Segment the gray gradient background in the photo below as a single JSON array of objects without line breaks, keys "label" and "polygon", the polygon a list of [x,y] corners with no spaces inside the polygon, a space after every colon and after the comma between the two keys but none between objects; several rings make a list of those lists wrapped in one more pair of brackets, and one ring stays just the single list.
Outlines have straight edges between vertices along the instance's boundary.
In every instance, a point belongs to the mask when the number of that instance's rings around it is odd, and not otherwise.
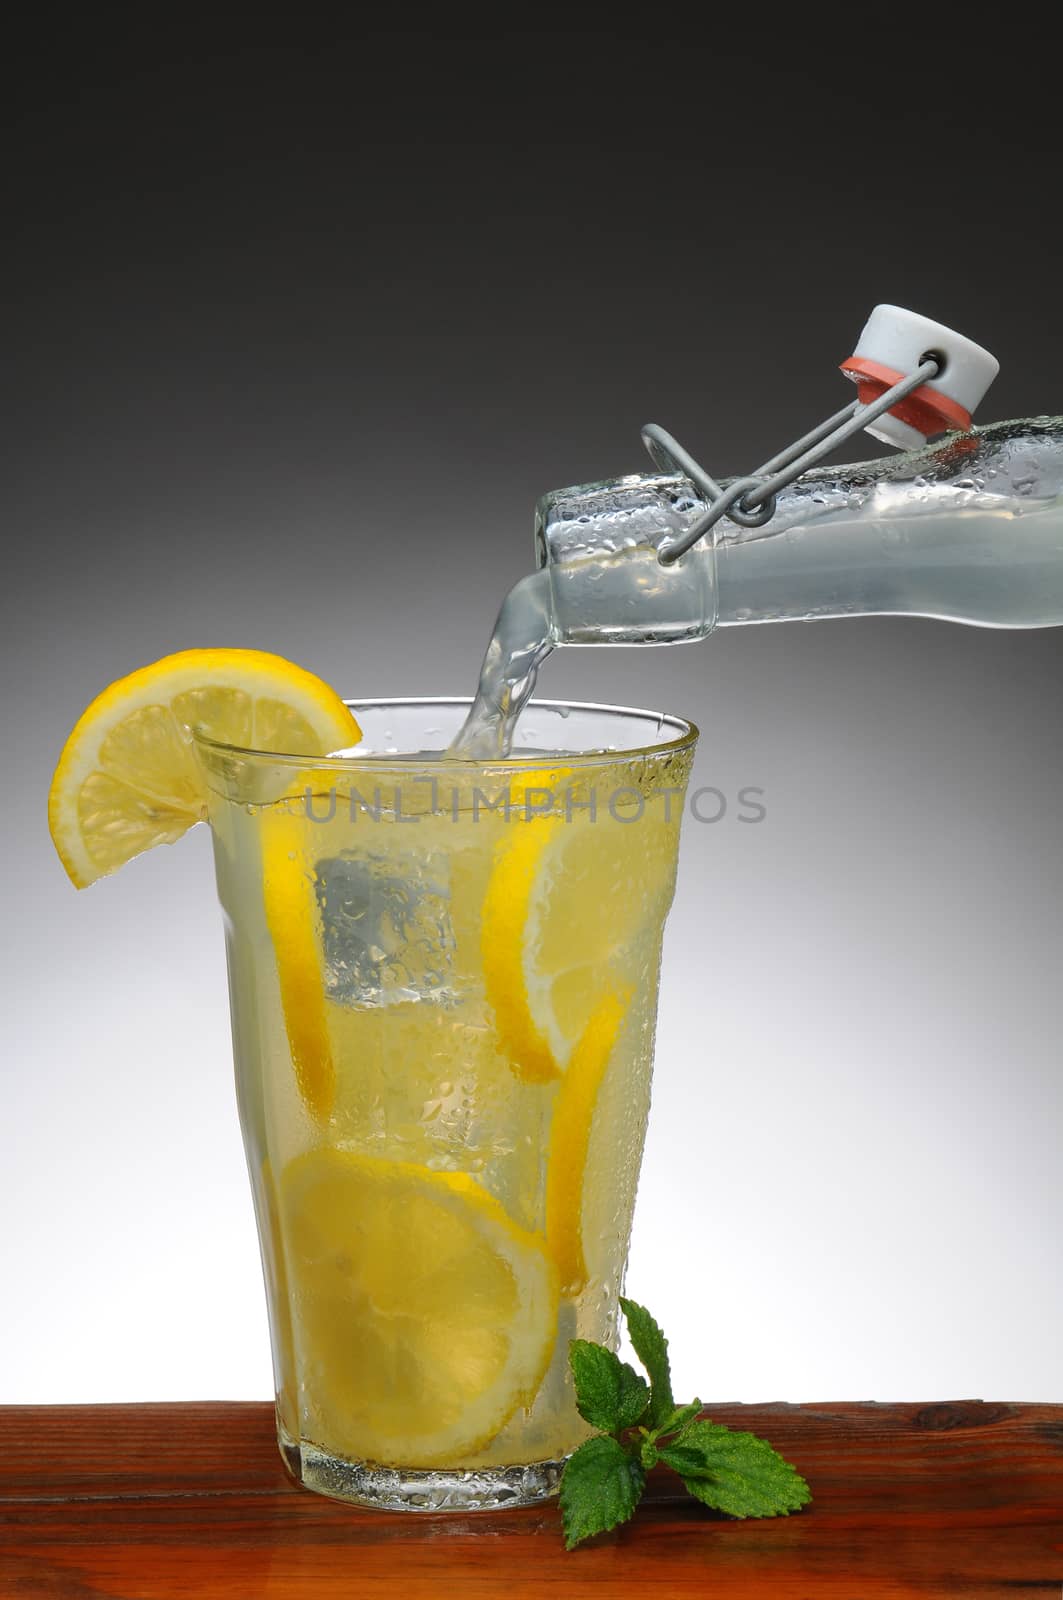
[{"label": "gray gradient background", "polygon": [[[270,1382],[262,1292],[231,1080],[222,934],[204,830],[77,897],[55,861],[45,826],[45,792],[62,740],[89,698],[110,680],[170,650],[213,642],[280,650],[352,694],[469,692],[500,597],[531,564],[531,507],[544,489],[640,468],[639,425],[656,418],[723,472],[741,472],[846,399],[837,370],[875,301],[907,303],[984,341],[1004,362],[986,418],[1063,409],[1056,76],[977,43],[890,34],[856,53],[716,43],[710,55],[627,34],[241,32],[158,23],[139,34],[101,21],[14,52],[6,348],[14,378],[2,602],[6,821],[4,1111],[0,1124],[0,1401],[267,1396]],[[688,826],[665,957],[655,1096],[628,1282],[670,1329],[679,1391],[729,1398],[1063,1398],[1059,1269],[1063,871],[1059,720],[1063,636],[979,631],[921,621],[867,620],[732,631],[687,649],[562,652],[543,672],[544,694],[658,706],[693,716],[703,730],[696,782],[766,790],[767,821]],[[698,87],[699,62],[717,74],[714,98]]]}]

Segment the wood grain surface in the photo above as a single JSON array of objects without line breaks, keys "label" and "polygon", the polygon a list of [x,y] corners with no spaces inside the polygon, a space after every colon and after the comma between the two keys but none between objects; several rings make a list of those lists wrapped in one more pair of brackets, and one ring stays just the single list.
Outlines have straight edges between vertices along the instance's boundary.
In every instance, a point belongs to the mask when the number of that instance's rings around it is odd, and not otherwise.
[{"label": "wood grain surface", "polygon": [[434,1515],[373,1512],[340,1505],[298,1488],[287,1476],[276,1450],[272,1407],[258,1403],[0,1408],[0,1595],[5,1600],[279,1600],[387,1595],[399,1600],[496,1597],[718,1596],[723,1600],[900,1600],[904,1597],[1063,1597],[1063,1406],[957,1401],[925,1404],[719,1405],[706,1408],[715,1419],[765,1435],[799,1468],[813,1485],[814,1505],[787,1519],[738,1522],[716,1516],[685,1496],[672,1476],[656,1472],[635,1522],[570,1554],[562,1546],[556,1504],[504,1512]]}]

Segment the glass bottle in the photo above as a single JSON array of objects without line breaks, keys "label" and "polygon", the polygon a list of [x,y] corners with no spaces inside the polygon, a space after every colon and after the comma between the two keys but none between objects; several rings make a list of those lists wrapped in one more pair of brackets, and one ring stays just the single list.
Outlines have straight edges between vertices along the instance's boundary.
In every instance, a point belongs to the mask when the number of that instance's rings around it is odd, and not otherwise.
[{"label": "glass bottle", "polygon": [[906,454],[849,466],[815,468],[779,494],[774,516],[760,528],[743,527],[725,517],[671,566],[657,556],[707,512],[708,502],[682,474],[641,474],[550,492],[538,502],[535,531],[537,560],[548,582],[538,587],[553,644],[671,643],[705,637],[718,627],[828,617],[883,614],[924,616],[987,626],[1024,628],[1063,624],[1063,417],[1040,417],[973,428]]}]

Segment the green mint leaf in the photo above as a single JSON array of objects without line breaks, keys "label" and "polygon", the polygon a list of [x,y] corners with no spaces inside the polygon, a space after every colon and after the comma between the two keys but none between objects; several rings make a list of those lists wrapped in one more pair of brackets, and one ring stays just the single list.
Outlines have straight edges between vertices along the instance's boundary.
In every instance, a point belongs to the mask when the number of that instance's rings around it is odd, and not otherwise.
[{"label": "green mint leaf", "polygon": [[659,1448],[660,1459],[679,1472],[689,1493],[710,1507],[735,1517],[765,1517],[788,1514],[811,1501],[812,1495],[807,1483],[797,1472],[768,1442],[748,1432],[736,1432],[718,1424],[696,1423],[688,1428],[681,1444]]},{"label": "green mint leaf", "polygon": [[655,1446],[658,1459],[682,1477],[696,1477],[709,1471],[704,1450],[680,1443],[675,1444]]},{"label": "green mint leaf", "polygon": [[687,1424],[696,1418],[702,1407],[702,1403],[698,1398],[686,1405],[677,1407],[655,1427],[655,1438],[674,1434],[681,1435]]},{"label": "green mint leaf", "polygon": [[640,1463],[632,1458],[615,1439],[600,1435],[586,1441],[571,1456],[564,1467],[560,1490],[560,1505],[566,1548],[570,1550],[584,1539],[609,1530],[628,1520],[636,1508],[645,1484],[645,1473]]},{"label": "green mint leaf", "polygon": [[659,1459],[659,1453],[653,1439],[647,1436],[642,1439],[639,1449],[639,1458],[643,1467],[648,1471],[656,1465]]},{"label": "green mint leaf", "polygon": [[666,1446],[659,1446],[659,1449],[684,1447],[700,1451],[707,1449],[720,1436],[733,1435],[733,1431],[725,1425],[705,1420],[694,1420],[687,1423],[679,1434]]},{"label": "green mint leaf", "polygon": [[572,1340],[569,1346],[569,1360],[575,1384],[577,1408],[585,1420],[605,1433],[617,1433],[635,1425],[644,1414],[650,1399],[650,1391],[644,1379],[628,1364],[623,1362],[612,1352],[599,1345],[583,1340]]},{"label": "green mint leaf", "polygon": [[667,1339],[649,1312],[634,1301],[621,1297],[620,1305],[625,1317],[631,1342],[649,1377],[652,1388],[650,1407],[650,1421],[656,1429],[662,1420],[673,1412],[675,1405],[672,1394]]}]

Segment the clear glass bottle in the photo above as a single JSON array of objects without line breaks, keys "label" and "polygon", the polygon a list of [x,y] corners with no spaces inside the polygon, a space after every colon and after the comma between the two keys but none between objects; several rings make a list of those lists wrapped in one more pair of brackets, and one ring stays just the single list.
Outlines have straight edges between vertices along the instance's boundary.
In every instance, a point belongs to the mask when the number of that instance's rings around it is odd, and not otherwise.
[{"label": "clear glass bottle", "polygon": [[764,526],[750,530],[724,518],[670,567],[657,560],[660,552],[705,513],[708,504],[689,480],[681,475],[645,474],[550,492],[537,505],[536,556],[549,581],[545,604],[552,644],[670,643],[705,637],[720,626],[873,614],[915,615],[995,627],[1037,627],[1063,623],[1063,417],[1039,417],[971,429],[902,455],[848,466],[815,468],[779,495],[775,514]]}]

